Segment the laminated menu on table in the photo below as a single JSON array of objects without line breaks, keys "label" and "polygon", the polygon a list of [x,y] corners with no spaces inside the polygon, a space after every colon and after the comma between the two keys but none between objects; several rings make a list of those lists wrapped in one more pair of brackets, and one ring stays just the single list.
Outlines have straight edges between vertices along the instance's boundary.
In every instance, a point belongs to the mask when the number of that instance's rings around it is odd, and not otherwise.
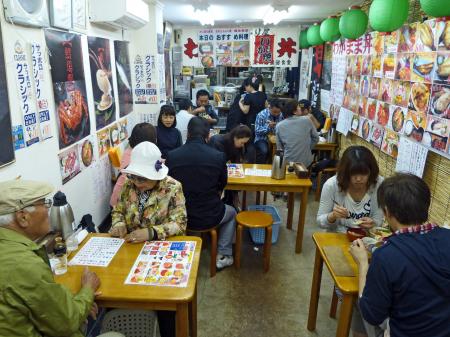
[{"label": "laminated menu on table", "polygon": [[92,237],[77,253],[72,259],[69,263],[69,265],[77,265],[92,266],[107,267],[114,257],[124,242],[124,239],[117,238],[103,237]]},{"label": "laminated menu on table", "polygon": [[188,283],[190,273],[195,252],[196,242],[192,241],[153,241],[145,243],[130,272],[124,284],[137,285],[163,286],[176,287],[186,287]]}]

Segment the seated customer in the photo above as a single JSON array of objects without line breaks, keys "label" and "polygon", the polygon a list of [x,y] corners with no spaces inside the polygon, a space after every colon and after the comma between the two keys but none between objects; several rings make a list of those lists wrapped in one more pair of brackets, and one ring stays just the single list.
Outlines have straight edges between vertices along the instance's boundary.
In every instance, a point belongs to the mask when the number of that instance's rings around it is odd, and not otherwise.
[{"label": "seated customer", "polygon": [[188,219],[188,229],[199,230],[205,230],[219,225],[218,254],[216,264],[218,269],[233,265],[232,245],[235,229],[235,217],[236,213],[233,207],[224,204],[221,200],[221,194],[227,183],[227,171],[225,155],[206,144],[209,134],[209,126],[206,120],[198,117],[193,117],[188,124],[188,139],[185,145],[169,153],[167,161],[170,175],[182,183],[185,197]]},{"label": "seated customer", "polygon": [[269,145],[268,134],[275,134],[275,128],[278,123],[283,120],[283,116],[281,112],[282,102],[278,99],[274,98],[269,101],[269,107],[263,110],[257,114],[255,125],[255,140],[254,144],[256,149],[256,163],[263,164],[267,162],[269,150]]},{"label": "seated customer", "polygon": [[179,109],[180,109],[176,116],[176,120],[177,122],[176,126],[179,131],[180,131],[182,137],[182,141],[183,145],[186,141],[187,137],[187,126],[191,118],[194,117],[193,110],[193,106],[190,99],[185,98],[180,100],[179,105]]},{"label": "seated customer", "polygon": [[303,99],[298,102],[298,108],[297,115],[304,116],[308,116],[314,124],[315,128],[319,131],[324,127],[325,121],[326,120],[325,116],[319,109],[313,108],[312,109],[311,103],[309,100]]},{"label": "seated customer", "polygon": [[219,151],[224,153],[226,158],[226,162],[239,163],[246,161],[247,156],[246,145],[249,141],[252,135],[250,128],[245,125],[239,125],[232,129],[229,133],[225,134],[220,134],[212,136],[209,141],[209,145],[210,145]]},{"label": "seated customer", "polygon": [[142,142],[132,150],[130,165],[122,171],[127,177],[117,204],[112,211],[112,227],[110,231],[111,235],[122,238],[126,237],[127,241],[136,243],[151,240],[163,240],[172,236],[185,234],[187,218],[184,198],[181,183],[168,176],[168,169],[161,160],[161,153],[155,144],[148,142]]},{"label": "seated customer", "polygon": [[199,117],[205,118],[208,122],[210,126],[212,126],[218,123],[219,118],[213,107],[210,105],[209,100],[209,95],[208,91],[202,89],[196,92],[196,99],[197,107],[193,109],[193,114]]},{"label": "seated customer", "polygon": [[157,133],[157,145],[160,150],[162,154],[162,158],[166,158],[168,152],[182,145],[182,137],[180,131],[176,128],[177,122],[176,117],[176,113],[174,107],[170,105],[163,105],[160,109],[160,113],[158,118]]},{"label": "seated customer", "polygon": [[397,174],[383,181],[378,190],[378,200],[393,234],[382,247],[375,250],[369,266],[367,252],[361,239],[352,243],[351,252],[358,265],[359,273],[359,306],[363,317],[369,324],[378,325],[389,317],[390,337],[450,337],[450,231],[427,222],[431,196],[430,190],[423,180],[411,174]]},{"label": "seated customer", "polygon": [[314,126],[309,118],[305,116],[296,116],[297,108],[297,102],[291,99],[284,104],[282,112],[285,119],[276,125],[276,142],[278,150],[283,150],[285,158],[289,162],[299,162],[308,167],[310,166],[313,160],[312,150],[319,140],[319,136]]},{"label": "seated customer", "polygon": [[1,267],[0,280],[0,336],[16,337],[43,336],[66,336],[79,337],[83,336],[80,329],[90,313],[95,318],[98,309],[94,301],[94,295],[100,285],[100,280],[95,273],[85,268],[81,280],[81,289],[75,295],[67,288],[62,285],[55,283],[45,248],[33,242],[46,235],[50,230],[48,210],[52,205],[52,200],[44,198],[52,192],[53,188],[45,183],[23,180],[13,180],[0,183],[0,263]]},{"label": "seated customer", "polygon": [[[128,140],[128,146],[124,152],[121,159],[120,168],[121,170],[125,168],[129,165],[131,156],[132,149],[137,145],[145,141],[151,142],[156,144],[156,130],[154,126],[148,123],[140,123],[135,125]],[[115,185],[110,199],[110,204],[113,208],[117,203],[122,187],[126,179],[126,175],[120,174],[117,180]]]},{"label": "seated customer", "polygon": [[317,217],[317,221],[320,226],[330,231],[345,232],[347,227],[358,226],[364,228],[370,228],[374,226],[380,226],[383,221],[383,214],[378,205],[377,196],[377,191],[383,179],[379,175],[379,170],[378,165],[374,156],[368,148],[361,146],[351,146],[345,150],[338,165],[337,174],[326,181],[323,187]]}]

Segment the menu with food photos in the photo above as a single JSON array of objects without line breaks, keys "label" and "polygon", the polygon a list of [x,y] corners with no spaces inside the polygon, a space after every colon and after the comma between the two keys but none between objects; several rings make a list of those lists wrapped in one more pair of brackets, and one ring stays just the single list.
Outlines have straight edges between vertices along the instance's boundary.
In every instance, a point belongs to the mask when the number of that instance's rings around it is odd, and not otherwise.
[{"label": "menu with food photos", "polygon": [[244,178],[245,176],[244,169],[242,164],[227,164],[228,177],[231,178]]},{"label": "menu with food photos", "polygon": [[190,273],[195,252],[196,242],[192,241],[153,241],[145,243],[130,272],[124,284],[139,285],[159,286],[180,287],[186,287],[188,283]]},{"label": "menu with food photos", "polygon": [[[401,137],[405,137],[414,142],[439,154],[450,158],[450,40],[450,20],[446,18],[429,20],[419,23],[406,24],[401,28],[386,35],[378,32],[370,32],[354,40],[338,40],[333,45],[333,70],[339,66],[343,79],[342,83],[336,76],[332,77],[331,84],[334,91],[342,91],[343,101],[332,100],[330,111],[341,111],[343,107],[354,115],[349,131],[379,146],[382,151],[397,159]],[[348,113],[340,113],[338,117],[338,130],[346,136],[348,119]]]},{"label": "menu with food photos", "polygon": [[114,257],[124,242],[124,239],[117,238],[103,237],[92,237],[77,253],[73,259],[69,263],[69,265],[77,265],[92,266],[107,267]]}]

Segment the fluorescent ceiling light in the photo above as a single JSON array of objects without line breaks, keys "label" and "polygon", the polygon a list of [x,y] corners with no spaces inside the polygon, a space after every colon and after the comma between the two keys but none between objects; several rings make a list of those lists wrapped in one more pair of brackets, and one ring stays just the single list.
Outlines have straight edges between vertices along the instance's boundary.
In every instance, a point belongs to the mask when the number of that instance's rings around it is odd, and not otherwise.
[{"label": "fluorescent ceiling light", "polygon": [[214,17],[209,9],[209,5],[205,4],[206,5],[198,4],[197,5],[193,5],[194,10],[194,14],[197,20],[200,21],[201,25],[214,25]]},{"label": "fluorescent ceiling light", "polygon": [[289,7],[285,6],[277,6],[275,9],[273,6],[269,6],[269,7],[265,14],[263,18],[263,24],[265,25],[272,24],[276,25],[281,21],[285,19],[288,15],[288,13]]}]

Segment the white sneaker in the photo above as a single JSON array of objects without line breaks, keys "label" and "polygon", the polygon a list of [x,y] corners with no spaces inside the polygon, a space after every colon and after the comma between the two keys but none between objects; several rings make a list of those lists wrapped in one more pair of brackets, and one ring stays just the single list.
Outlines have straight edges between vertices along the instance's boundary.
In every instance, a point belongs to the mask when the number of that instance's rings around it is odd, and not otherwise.
[{"label": "white sneaker", "polygon": [[233,256],[226,256],[219,254],[218,253],[216,260],[216,266],[218,269],[222,269],[230,266],[234,264]]}]

